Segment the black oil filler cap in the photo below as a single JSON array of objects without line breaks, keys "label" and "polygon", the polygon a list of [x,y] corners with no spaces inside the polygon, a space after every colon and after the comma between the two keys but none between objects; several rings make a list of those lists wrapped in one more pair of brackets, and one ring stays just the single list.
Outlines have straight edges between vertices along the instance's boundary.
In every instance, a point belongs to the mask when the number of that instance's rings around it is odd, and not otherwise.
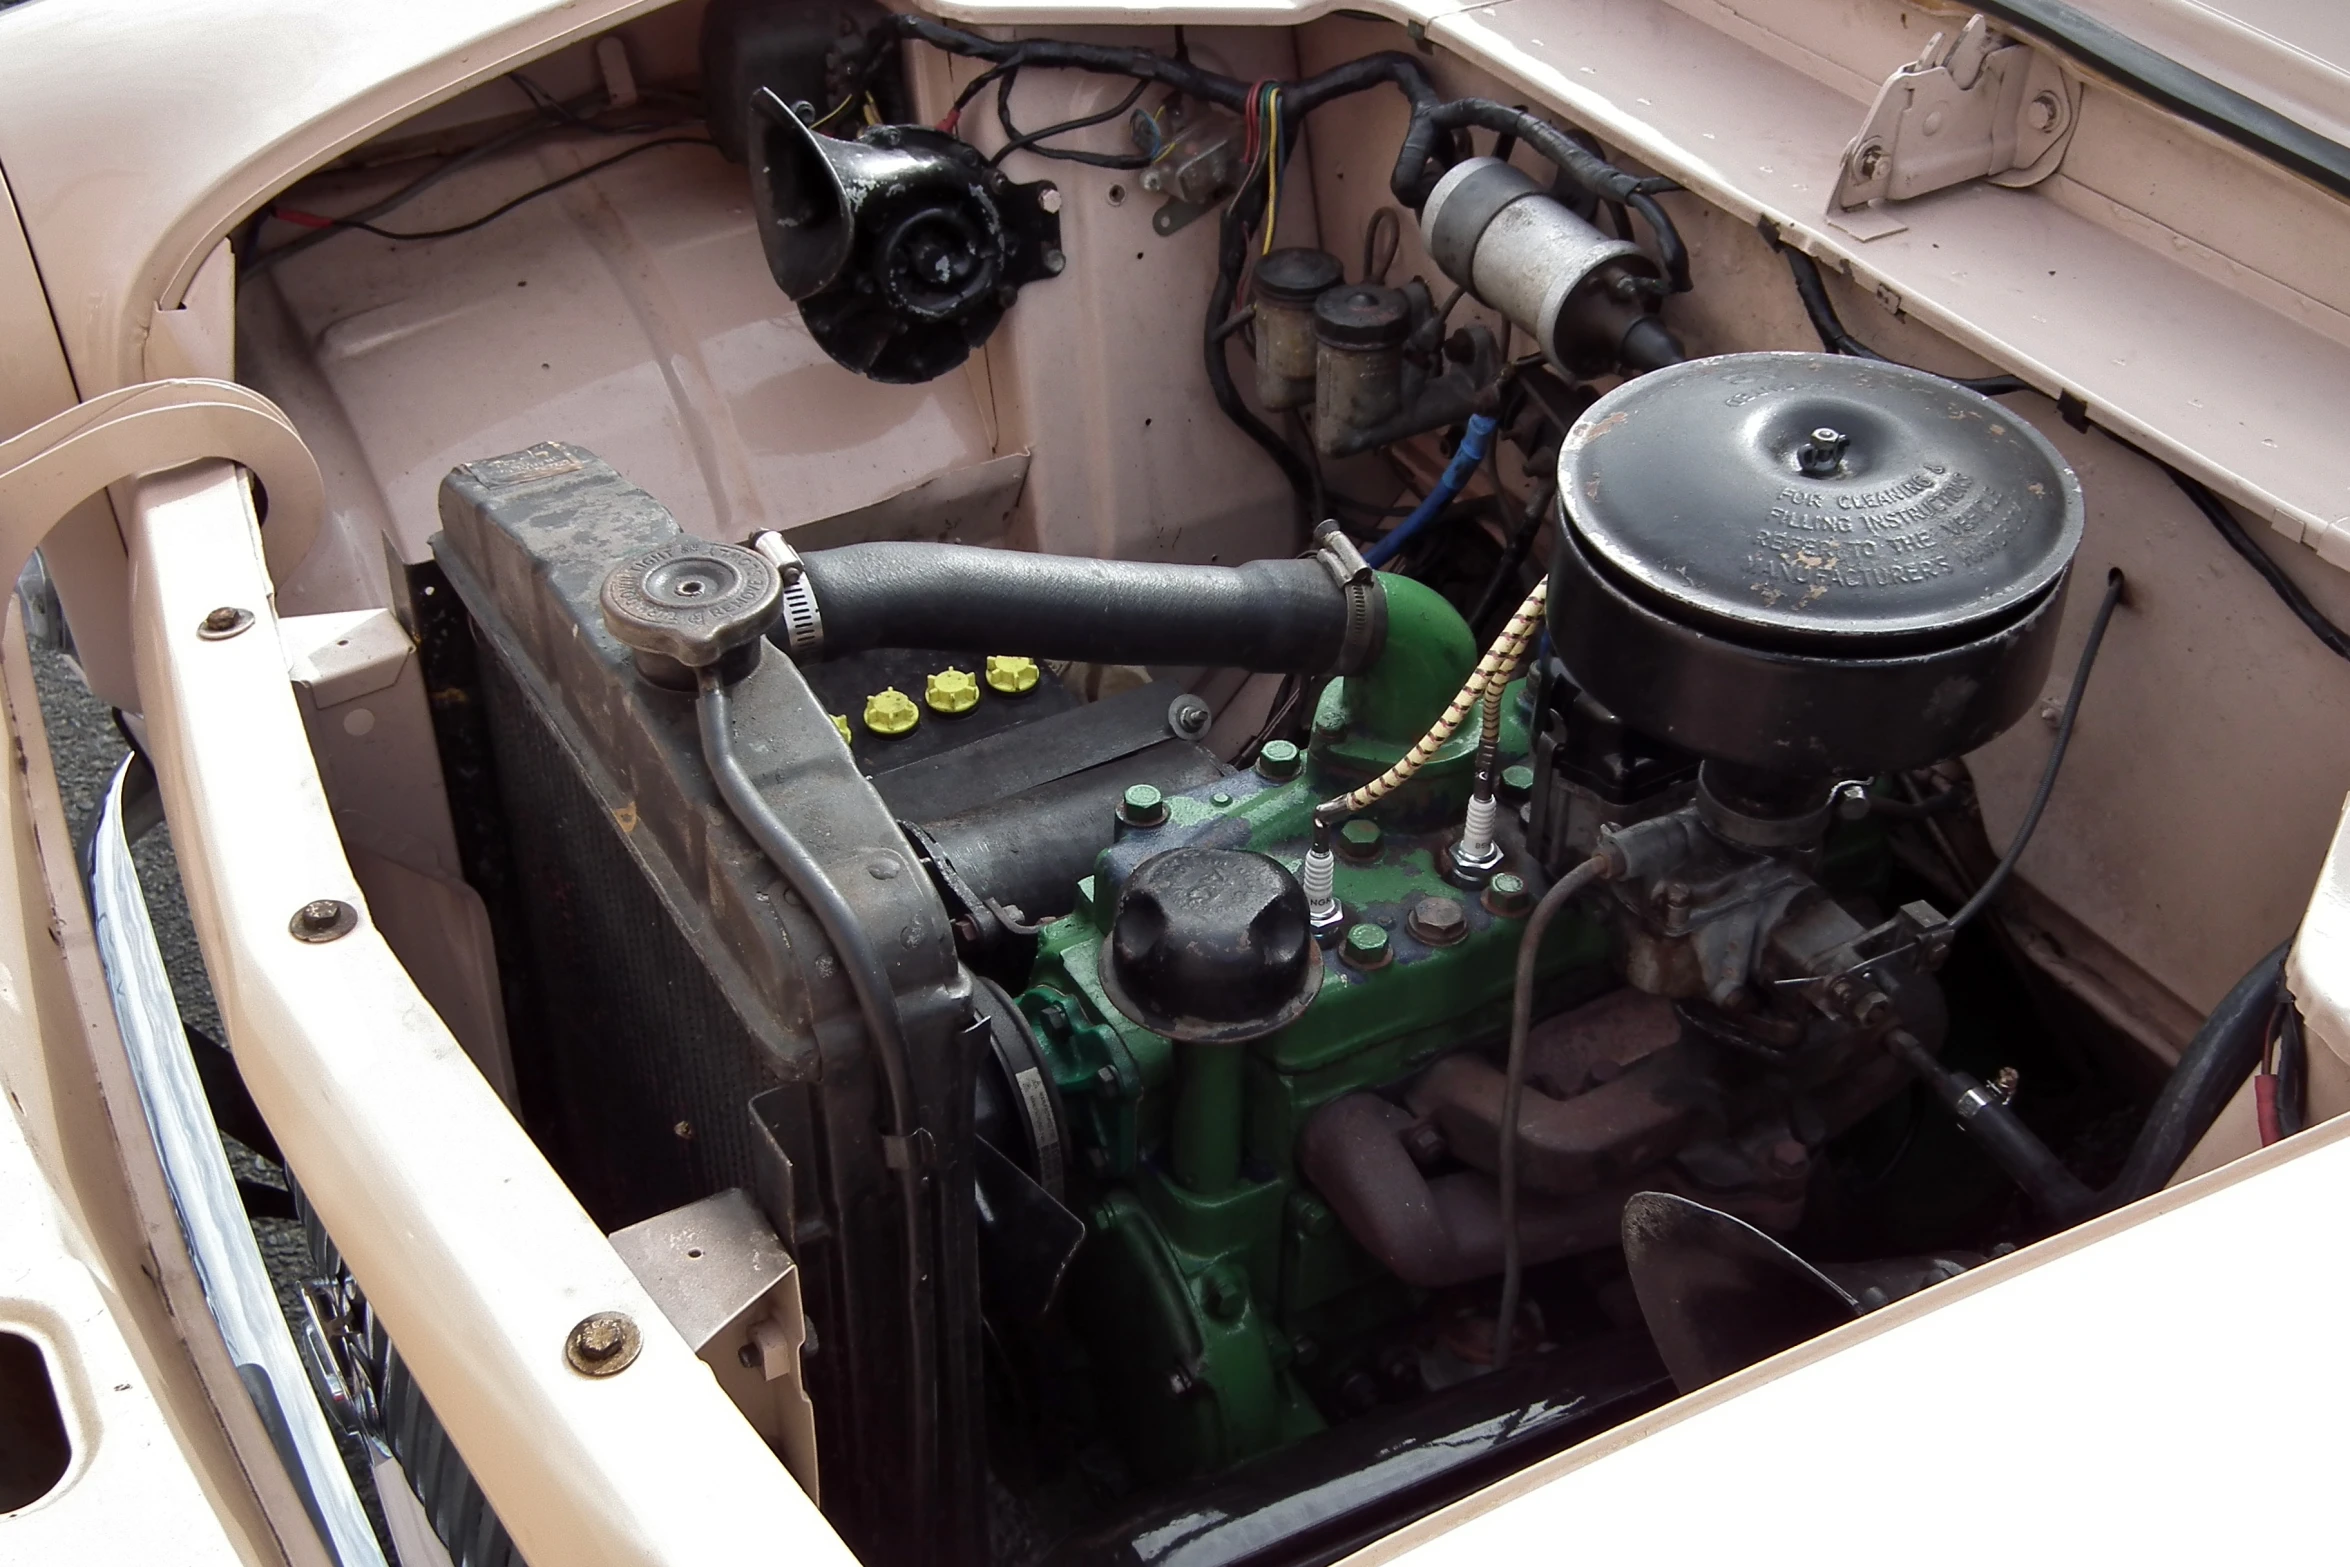
[{"label": "black oil filler cap", "polygon": [[2048,440],[2009,409],[1937,375],[1887,363],[1812,353],[1756,353],[1689,361],[1626,382],[1592,405],[1570,433],[1559,456],[1560,536],[1549,609],[1554,643],[1583,689],[1627,723],[1711,757],[1795,775],[1881,771],[1935,762],[1978,746],[2029,709],[2046,674],[2066,576],[2083,532],[2079,482]]},{"label": "black oil filler cap", "polygon": [[1151,856],[1132,871],[1119,895],[1101,958],[1100,977],[1106,996],[1129,1018],[1156,1033],[1187,1044],[1236,1044],[1271,1034],[1303,1013],[1320,987],[1322,956],[1312,936],[1306,896],[1292,872],[1268,856],[1250,851],[1185,846]]}]

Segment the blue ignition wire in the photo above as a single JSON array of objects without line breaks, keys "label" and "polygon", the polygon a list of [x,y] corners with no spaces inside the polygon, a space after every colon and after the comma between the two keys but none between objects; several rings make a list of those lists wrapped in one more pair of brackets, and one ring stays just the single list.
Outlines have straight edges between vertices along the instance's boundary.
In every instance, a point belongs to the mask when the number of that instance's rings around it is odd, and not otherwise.
[{"label": "blue ignition wire", "polygon": [[1363,553],[1366,562],[1375,567],[1384,565],[1457,497],[1486,455],[1498,421],[1484,414],[1470,415],[1462,439],[1442,475],[1423,501],[1392,531]]}]

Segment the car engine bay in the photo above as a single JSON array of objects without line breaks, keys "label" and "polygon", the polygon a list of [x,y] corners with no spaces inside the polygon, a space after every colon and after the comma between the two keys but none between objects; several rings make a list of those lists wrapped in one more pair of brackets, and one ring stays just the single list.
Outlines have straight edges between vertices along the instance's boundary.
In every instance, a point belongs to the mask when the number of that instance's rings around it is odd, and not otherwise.
[{"label": "car engine bay", "polygon": [[[722,1],[659,36],[683,89],[544,89],[311,177],[240,235],[239,373],[285,406],[338,475],[346,529],[287,591],[310,609],[390,608],[415,645],[448,831],[479,918],[453,936],[491,954],[468,1000],[432,995],[557,1171],[647,1284],[677,1256],[747,1259],[694,1348],[865,1561],[1326,1563],[1491,1481],[1827,1330],[2167,1184],[2257,1066],[2301,1123],[2282,947],[2247,972],[2161,1069],[1999,928],[1995,905],[2041,821],[2131,581],[2082,547],[2096,487],[1995,373],[1956,378],[1881,357],[1850,333],[1809,255],[1740,224],[1372,22],[1334,18],[1309,52],[1269,29],[1000,38],[910,13]],[[360,1425],[402,1460],[459,1567],[517,1559],[319,1230],[319,1320]],[[2048,738],[2035,790],[1994,839],[1965,759],[2035,719]],[[475,224],[373,226],[432,187],[453,219],[530,168],[550,178]],[[1765,288],[1821,348],[1745,325]]]}]

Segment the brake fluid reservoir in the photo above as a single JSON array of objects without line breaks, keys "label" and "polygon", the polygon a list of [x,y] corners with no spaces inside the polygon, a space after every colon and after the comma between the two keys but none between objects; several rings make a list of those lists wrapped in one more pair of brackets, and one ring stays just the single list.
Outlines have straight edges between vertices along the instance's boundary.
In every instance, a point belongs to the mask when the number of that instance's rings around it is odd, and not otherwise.
[{"label": "brake fluid reservoir", "polygon": [[1310,406],[1315,398],[1316,357],[1314,300],[1343,281],[1343,267],[1336,257],[1323,250],[1294,247],[1276,250],[1262,259],[1254,273],[1254,332],[1257,396],[1264,408],[1277,411]]},{"label": "brake fluid reservoir", "polygon": [[1350,285],[1326,290],[1313,304],[1317,352],[1315,398],[1315,438],[1322,453],[1333,456],[1345,448],[1348,435],[1369,430],[1395,419],[1402,407],[1402,347],[1410,329],[1410,305],[1403,291],[1372,285]]}]

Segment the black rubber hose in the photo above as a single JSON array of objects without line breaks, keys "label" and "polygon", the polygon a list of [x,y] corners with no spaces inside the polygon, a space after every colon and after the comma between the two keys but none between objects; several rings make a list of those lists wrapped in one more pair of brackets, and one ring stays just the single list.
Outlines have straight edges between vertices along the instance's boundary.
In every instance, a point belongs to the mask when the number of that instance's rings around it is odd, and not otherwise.
[{"label": "black rubber hose", "polygon": [[1319,559],[1259,561],[1229,567],[1115,561],[943,544],[864,543],[808,553],[803,563],[822,621],[821,658],[888,646],[1139,664],[1209,665],[1269,673],[1349,673],[1376,655],[1378,635],[1357,636],[1349,657],[1349,596]]},{"label": "black rubber hose", "polygon": [[[905,1464],[905,1483],[919,1492],[937,1462],[931,1272],[924,1217],[923,1176],[916,1150],[921,1142],[906,1039],[889,976],[861,921],[819,861],[804,847],[743,770],[733,746],[728,693],[713,671],[704,671],[697,707],[701,747],[722,800],[815,919],[849,979],[882,1073],[894,1147],[889,1160],[899,1188],[906,1265],[910,1439]],[[915,1494],[908,1503],[919,1517],[923,1498]]]},{"label": "black rubber hose", "polygon": [[1966,1132],[2032,1200],[2046,1218],[2062,1227],[2076,1224],[2101,1211],[2100,1194],[2078,1179],[1996,1093],[1968,1074],[1943,1067],[1928,1048],[1906,1030],[1895,1030],[1886,1040],[1895,1055],[1926,1085]]},{"label": "black rubber hose", "polygon": [[2222,999],[2185,1050],[2148,1115],[2118,1178],[2104,1193],[2104,1208],[2118,1207],[2162,1189],[2259,1062],[2291,943],[2289,939],[2259,961]]},{"label": "black rubber hose", "polygon": [[2003,1101],[1970,1075],[1943,1067],[1914,1037],[1899,1029],[1887,1038],[1890,1048],[1936,1095],[1966,1130],[2056,1225],[2070,1225],[2150,1196],[2168,1183],[2259,1063],[2291,944],[2289,940],[2261,959],[2220,1001],[2184,1051],[2138,1133],[2120,1175],[2100,1192],[2081,1183]]}]

